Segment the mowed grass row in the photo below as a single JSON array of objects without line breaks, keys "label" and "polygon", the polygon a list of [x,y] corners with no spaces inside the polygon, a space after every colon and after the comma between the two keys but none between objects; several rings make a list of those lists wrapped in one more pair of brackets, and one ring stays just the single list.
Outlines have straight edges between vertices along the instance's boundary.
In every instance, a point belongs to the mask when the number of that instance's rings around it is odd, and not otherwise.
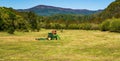
[{"label": "mowed grass row", "polygon": [[47,37],[47,33],[52,31],[50,30],[42,30],[39,32],[15,32],[15,34],[13,35],[8,34],[4,32],[0,32],[0,61],[120,61],[120,34],[118,33],[104,32],[98,31],[94,31],[76,30],[65,30],[62,32],[61,33],[59,29],[58,32],[58,33],[61,38],[61,40],[55,40],[47,41],[49,40],[44,40],[38,41],[40,40],[35,40],[35,38],[40,38]]}]

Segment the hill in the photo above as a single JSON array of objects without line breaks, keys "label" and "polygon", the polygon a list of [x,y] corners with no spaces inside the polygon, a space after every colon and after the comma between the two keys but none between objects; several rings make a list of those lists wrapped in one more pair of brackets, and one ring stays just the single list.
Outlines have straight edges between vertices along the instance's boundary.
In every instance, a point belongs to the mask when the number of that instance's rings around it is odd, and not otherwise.
[{"label": "hill", "polygon": [[28,9],[18,9],[18,11],[26,12],[27,11],[31,11],[39,15],[43,15],[47,16],[48,15],[61,14],[82,14],[86,15],[91,14],[98,12],[102,11],[101,10],[95,11],[84,9],[76,9],[64,8],[51,6],[43,5],[39,5]]},{"label": "hill", "polygon": [[115,0],[117,1],[112,2],[106,9],[102,11],[100,15],[97,17],[100,17],[102,19],[107,19],[115,17],[116,18],[120,18],[120,0]]}]

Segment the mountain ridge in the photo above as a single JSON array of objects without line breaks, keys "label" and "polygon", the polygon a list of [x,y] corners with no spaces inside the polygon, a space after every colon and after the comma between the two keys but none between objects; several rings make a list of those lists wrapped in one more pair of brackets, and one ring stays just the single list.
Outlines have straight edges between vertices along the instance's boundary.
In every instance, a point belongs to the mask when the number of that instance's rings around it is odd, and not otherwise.
[{"label": "mountain ridge", "polygon": [[43,15],[47,16],[48,15],[61,14],[81,14],[86,15],[93,14],[99,12],[103,11],[102,10],[98,10],[94,11],[95,10],[81,9],[77,9],[65,8],[52,6],[44,5],[38,5],[31,8],[25,9],[19,9],[16,11],[28,12],[26,11],[31,11],[39,15]]}]

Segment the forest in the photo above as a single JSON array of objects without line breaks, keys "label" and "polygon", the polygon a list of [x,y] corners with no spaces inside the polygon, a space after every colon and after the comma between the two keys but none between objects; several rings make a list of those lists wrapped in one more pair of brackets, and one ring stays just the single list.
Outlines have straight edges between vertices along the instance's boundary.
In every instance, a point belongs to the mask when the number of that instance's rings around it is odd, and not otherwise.
[{"label": "forest", "polygon": [[120,8],[120,2],[119,0],[115,0],[117,1],[112,2],[108,7],[101,12],[93,14],[87,15],[82,15],[66,14],[57,14],[50,16],[42,16],[38,15],[33,12],[29,11],[30,12],[19,12],[15,10],[12,8],[0,7],[0,31],[4,31],[10,33],[10,34],[14,34],[15,31],[19,31],[26,32],[33,31],[37,32],[41,30],[40,29],[44,28],[45,29],[74,29],[91,30],[96,30],[107,31],[116,32],[120,32],[120,10],[119,12]]}]

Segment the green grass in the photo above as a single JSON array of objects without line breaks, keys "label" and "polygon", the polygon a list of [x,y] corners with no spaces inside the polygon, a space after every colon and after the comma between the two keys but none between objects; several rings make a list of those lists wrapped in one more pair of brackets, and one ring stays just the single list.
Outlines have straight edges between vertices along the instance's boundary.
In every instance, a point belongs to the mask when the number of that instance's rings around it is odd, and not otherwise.
[{"label": "green grass", "polygon": [[19,32],[15,32],[15,34],[13,35],[8,34],[4,32],[0,32],[0,61],[120,61],[120,34],[118,33],[104,32],[98,31],[94,31],[76,30],[65,30],[61,33],[58,29],[58,34],[60,35],[61,39],[62,40],[50,40],[52,41],[44,40],[46,41],[40,40],[42,41],[35,40],[35,38],[43,37],[47,37],[47,33],[51,31],[52,30],[42,30],[39,32],[31,32],[25,33]]}]

